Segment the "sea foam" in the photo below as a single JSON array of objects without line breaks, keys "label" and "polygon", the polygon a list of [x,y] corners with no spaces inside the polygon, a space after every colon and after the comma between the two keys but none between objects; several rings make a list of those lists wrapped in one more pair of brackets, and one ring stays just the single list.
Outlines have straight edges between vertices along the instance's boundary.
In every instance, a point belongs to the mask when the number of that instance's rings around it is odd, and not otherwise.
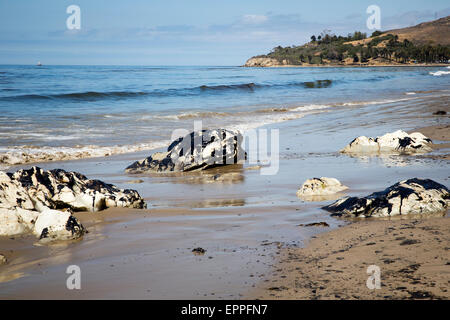
[{"label": "sea foam", "polygon": [[447,75],[450,74],[450,71],[445,71],[439,70],[441,71],[431,72],[429,73],[430,75],[437,76]]}]

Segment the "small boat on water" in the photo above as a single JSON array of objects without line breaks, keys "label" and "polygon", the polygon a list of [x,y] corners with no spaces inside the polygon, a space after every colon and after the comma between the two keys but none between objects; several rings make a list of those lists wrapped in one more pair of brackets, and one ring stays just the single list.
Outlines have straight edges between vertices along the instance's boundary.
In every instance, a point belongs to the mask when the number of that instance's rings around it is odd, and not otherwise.
[{"label": "small boat on water", "polygon": [[38,60],[37,66],[42,66],[42,63],[39,61]]}]

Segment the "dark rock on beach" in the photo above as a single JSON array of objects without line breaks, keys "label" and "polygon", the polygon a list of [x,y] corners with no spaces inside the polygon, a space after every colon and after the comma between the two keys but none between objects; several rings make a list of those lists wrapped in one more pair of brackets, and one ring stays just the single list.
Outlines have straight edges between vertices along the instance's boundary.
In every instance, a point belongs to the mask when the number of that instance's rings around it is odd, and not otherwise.
[{"label": "dark rock on beach", "polygon": [[72,239],[80,237],[86,230],[72,214],[72,211],[97,211],[112,207],[146,208],[145,202],[135,190],[120,189],[113,185],[97,180],[92,180],[79,173],[66,171],[59,169],[47,171],[37,167],[20,170],[14,173],[6,173],[0,170],[0,235],[12,235],[25,233],[30,231],[40,238],[65,239]]},{"label": "dark rock on beach", "polygon": [[60,211],[48,209],[40,213],[36,221],[32,232],[41,240],[51,241],[52,240],[68,240],[80,238],[86,231],[82,224],[73,216],[70,211]]},{"label": "dark rock on beach", "polygon": [[297,226],[306,227],[329,227],[329,224],[325,222],[314,222],[316,223],[302,224],[301,224]]},{"label": "dark rock on beach", "polygon": [[204,255],[206,252],[206,250],[200,247],[196,248],[195,248],[191,251],[196,255]]},{"label": "dark rock on beach", "polygon": [[322,208],[332,213],[333,216],[366,217],[383,217],[410,214],[422,214],[443,212],[448,208],[450,201],[450,194],[448,189],[443,185],[429,179],[422,179],[415,178],[399,182],[380,192],[376,192],[366,197],[348,197],[341,199],[330,205]]},{"label": "dark rock on beach", "polygon": [[129,173],[160,172],[183,172],[197,170],[202,170],[225,165],[236,164],[245,159],[246,155],[241,145],[243,138],[242,134],[237,131],[232,131],[224,129],[216,129],[212,130],[205,130],[193,132],[172,142],[169,146],[166,152],[158,152],[145,159],[137,161],[124,170]]},{"label": "dark rock on beach", "polygon": [[19,182],[29,195],[38,211],[43,207],[47,207],[51,209],[70,209],[74,211],[99,211],[111,207],[145,208],[146,204],[137,191],[128,189],[120,189],[113,185],[105,183],[99,180],[92,180],[77,172],[68,172],[61,169],[46,171],[36,167],[26,170],[20,170],[10,175],[11,179]]}]

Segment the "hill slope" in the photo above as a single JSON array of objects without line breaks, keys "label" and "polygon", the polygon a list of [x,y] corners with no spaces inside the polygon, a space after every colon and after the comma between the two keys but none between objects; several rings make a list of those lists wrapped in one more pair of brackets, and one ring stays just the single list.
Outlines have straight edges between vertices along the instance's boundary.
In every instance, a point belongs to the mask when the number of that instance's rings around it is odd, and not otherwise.
[{"label": "hill slope", "polygon": [[398,35],[400,41],[407,39],[412,42],[419,45],[430,44],[436,45],[439,44],[443,46],[450,46],[450,16],[448,16],[434,21],[422,23],[413,27],[411,27],[386,31],[385,34],[391,34]]}]

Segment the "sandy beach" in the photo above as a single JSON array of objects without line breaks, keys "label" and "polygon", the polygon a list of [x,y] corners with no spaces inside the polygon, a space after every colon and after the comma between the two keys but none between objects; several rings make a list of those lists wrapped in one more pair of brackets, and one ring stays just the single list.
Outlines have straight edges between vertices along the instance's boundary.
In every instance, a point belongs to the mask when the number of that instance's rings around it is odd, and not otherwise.
[{"label": "sandy beach", "polygon": [[[137,189],[148,203],[148,209],[109,209],[96,213],[75,213],[89,232],[77,241],[40,246],[32,235],[0,239],[1,252],[9,261],[0,267],[0,298],[61,299],[152,299],[333,298],[419,298],[422,291],[426,298],[447,298],[448,276],[448,218],[443,218],[355,222],[333,218],[320,207],[342,195],[319,202],[304,202],[294,194],[306,179],[317,176],[333,176],[351,188],[342,194],[365,195],[410,177],[425,177],[446,184],[449,178],[445,173],[448,166],[448,149],[443,147],[423,156],[352,157],[337,152],[356,136],[364,134],[373,136],[401,128],[410,132],[419,127],[440,145],[448,142],[448,116],[434,116],[433,112],[447,107],[447,97],[418,97],[412,101],[402,101],[379,105],[347,106],[321,112],[314,112],[302,118],[266,126],[280,128],[280,165],[278,175],[264,176],[253,166],[232,166],[224,169],[172,176],[160,175],[132,175],[124,173],[124,168],[137,159],[145,157],[147,152],[71,161],[39,163],[43,169],[58,168],[82,172],[87,176],[107,181],[123,187]],[[365,284],[367,264],[378,264],[382,270],[383,290],[368,293]],[[67,290],[65,283],[67,277],[66,268],[73,264],[80,266],[82,273],[82,290]],[[298,225],[324,221],[329,227],[300,227]],[[194,255],[191,250],[198,247],[205,249],[205,255]],[[400,244],[406,240],[419,240],[406,246]],[[398,271],[407,268],[413,271]]]}]

